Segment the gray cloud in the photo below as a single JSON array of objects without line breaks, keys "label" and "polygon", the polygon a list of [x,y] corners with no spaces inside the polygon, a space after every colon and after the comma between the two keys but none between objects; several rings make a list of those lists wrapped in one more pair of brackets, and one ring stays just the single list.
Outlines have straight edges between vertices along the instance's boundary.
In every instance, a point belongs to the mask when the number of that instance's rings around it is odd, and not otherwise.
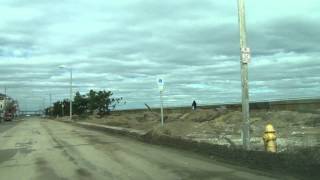
[{"label": "gray cloud", "polygon": [[[37,1],[15,0],[9,0],[0,2],[0,11],[3,19],[0,23],[0,86],[7,87],[9,95],[17,98],[23,104],[22,108],[36,109],[42,106],[43,97],[47,106],[49,94],[53,94],[54,100],[68,98],[69,72],[57,69],[59,65],[64,64],[74,69],[74,89],[83,93],[91,89],[108,89],[114,91],[116,96],[122,96],[129,102],[123,108],[143,107],[144,102],[156,107],[159,103],[156,80],[158,76],[164,77],[166,84],[165,101],[167,106],[189,105],[192,98],[196,99],[202,104],[236,102],[241,100],[238,25],[236,2],[219,2],[207,0],[197,2],[192,0],[168,1],[143,1],[139,0],[109,1],[97,0],[93,1],[77,0],[52,1],[46,0]],[[316,0],[308,0],[303,3],[284,1],[279,2],[262,0],[258,2],[247,0],[248,43],[252,50],[252,62],[249,66],[250,92],[252,100],[260,100],[309,96],[318,96],[316,90],[319,85],[320,73],[318,35],[320,25],[317,20],[320,14],[316,10],[318,6]],[[26,107],[30,101],[29,96],[37,102],[31,107]],[[288,2],[292,4],[289,9]]]},{"label": "gray cloud", "polygon": [[256,55],[263,55],[284,52],[309,53],[319,52],[319,46],[316,45],[320,39],[318,35],[320,26],[319,22],[312,18],[302,18],[298,16],[293,16],[289,17],[281,18],[273,21],[269,21],[265,24],[259,24],[252,26],[249,32],[250,34],[250,42]]}]

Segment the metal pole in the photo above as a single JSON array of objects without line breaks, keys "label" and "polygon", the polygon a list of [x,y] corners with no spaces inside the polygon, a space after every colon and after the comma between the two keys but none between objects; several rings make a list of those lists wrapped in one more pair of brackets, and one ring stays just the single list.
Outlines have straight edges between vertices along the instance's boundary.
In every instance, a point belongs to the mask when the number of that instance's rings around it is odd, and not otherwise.
[{"label": "metal pole", "polygon": [[49,107],[51,107],[52,103],[52,94],[50,92],[49,97]]},{"label": "metal pole", "polygon": [[162,93],[164,92],[160,91],[160,96],[161,110],[161,123],[162,127],[164,124],[163,111],[163,100]]},{"label": "metal pole", "polygon": [[4,116],[5,116],[7,109],[6,110],[7,106],[7,89],[5,86],[5,92],[4,105]]},{"label": "metal pole", "polygon": [[72,85],[72,80],[73,76],[72,72],[72,68],[70,68],[70,121],[72,121],[72,92],[73,94]]},{"label": "metal pole", "polygon": [[61,105],[62,111],[62,117],[64,117],[64,106],[63,101]]},{"label": "metal pole", "polygon": [[4,113],[6,110],[6,106],[7,92],[7,88],[5,86],[5,88],[4,91],[5,89],[4,95],[5,93],[4,102]]},{"label": "metal pole", "polygon": [[42,106],[41,109],[44,109],[45,107],[45,98],[43,98],[45,97],[41,98],[42,102]]},{"label": "metal pole", "polygon": [[242,103],[243,123],[242,132],[243,144],[244,148],[248,150],[250,149],[250,125],[249,106],[249,102],[248,81],[248,63],[244,58],[243,59],[245,51],[243,50],[247,48],[246,25],[245,20],[245,11],[244,0],[238,0],[238,15],[239,19],[240,35],[240,39],[241,59],[241,72],[242,92]]},{"label": "metal pole", "polygon": [[45,115],[45,98],[43,96],[42,101],[42,112],[43,114],[41,115]]},{"label": "metal pole", "polygon": [[51,108],[52,104],[52,95],[50,92],[49,97],[49,105],[48,109],[49,107],[48,111],[48,115],[51,116],[52,116],[52,112],[51,112],[53,108]]},{"label": "metal pole", "polygon": [[4,100],[3,111],[3,115],[2,113],[3,117],[1,117],[1,123],[2,121],[5,117],[6,107],[6,98],[7,94],[6,96],[7,92],[6,94],[7,89],[5,86],[4,91]]}]

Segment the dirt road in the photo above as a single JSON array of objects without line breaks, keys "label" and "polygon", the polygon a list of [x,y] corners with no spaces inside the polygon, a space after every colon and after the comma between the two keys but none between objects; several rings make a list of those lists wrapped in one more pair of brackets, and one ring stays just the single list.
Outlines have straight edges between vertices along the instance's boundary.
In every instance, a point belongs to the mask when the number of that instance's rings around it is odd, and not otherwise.
[{"label": "dirt road", "polygon": [[82,179],[102,179],[111,180],[134,179],[138,180],[151,179],[163,179],[167,180],[174,179],[207,179],[227,180],[234,179],[240,180],[249,179],[269,180],[274,178],[265,176],[256,171],[253,171],[243,168],[220,163],[195,154],[168,148],[147,144],[123,137],[113,136],[106,134],[77,127],[64,123],[36,118],[30,118],[18,123],[14,122],[9,122],[5,124],[1,124],[0,139],[0,179],[21,180],[31,180]]}]

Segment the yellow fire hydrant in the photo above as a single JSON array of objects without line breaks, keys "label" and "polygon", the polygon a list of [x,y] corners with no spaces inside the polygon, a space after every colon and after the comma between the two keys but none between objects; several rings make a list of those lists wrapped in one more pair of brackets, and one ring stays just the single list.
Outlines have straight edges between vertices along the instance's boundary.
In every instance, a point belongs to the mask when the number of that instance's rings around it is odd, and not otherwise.
[{"label": "yellow fire hydrant", "polygon": [[271,124],[267,124],[265,128],[265,130],[263,138],[265,149],[268,152],[276,153],[277,151],[276,136],[276,132],[274,128]]}]

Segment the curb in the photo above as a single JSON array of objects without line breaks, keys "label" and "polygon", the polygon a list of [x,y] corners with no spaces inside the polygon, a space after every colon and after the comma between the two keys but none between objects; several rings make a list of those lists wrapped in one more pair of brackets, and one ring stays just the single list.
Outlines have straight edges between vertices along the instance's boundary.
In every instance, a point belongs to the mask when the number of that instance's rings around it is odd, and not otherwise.
[{"label": "curb", "polygon": [[142,137],[146,135],[147,133],[147,132],[139,130],[132,129],[119,127],[110,126],[106,125],[102,125],[93,123],[79,122],[75,122],[76,125],[83,127],[97,130],[101,131],[105,131],[110,133],[124,135],[136,138],[137,139],[142,140]]},{"label": "curb", "polygon": [[147,132],[140,130],[119,127],[104,125],[92,123],[82,122],[73,122],[69,120],[57,120],[60,122],[66,123],[81,127],[89,129],[101,131],[118,135],[123,135],[127,136],[132,137],[139,140],[143,140],[143,137],[146,136]]}]

